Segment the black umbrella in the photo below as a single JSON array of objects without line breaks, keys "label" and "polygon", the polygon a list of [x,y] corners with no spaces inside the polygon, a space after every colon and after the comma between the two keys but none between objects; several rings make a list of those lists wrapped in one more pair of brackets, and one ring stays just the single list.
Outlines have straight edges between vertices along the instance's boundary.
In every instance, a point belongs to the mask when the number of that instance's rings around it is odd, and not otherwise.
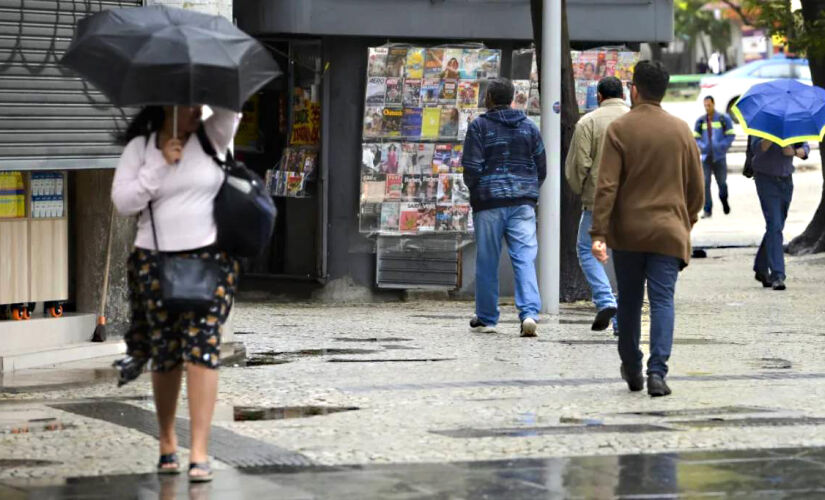
[{"label": "black umbrella", "polygon": [[237,28],[225,18],[163,6],[121,8],[104,11],[83,19],[78,24],[75,37],[61,62],[87,79],[106,95],[115,106],[154,105],[212,105],[239,111],[247,99],[269,81],[282,73],[267,50],[256,40]]}]

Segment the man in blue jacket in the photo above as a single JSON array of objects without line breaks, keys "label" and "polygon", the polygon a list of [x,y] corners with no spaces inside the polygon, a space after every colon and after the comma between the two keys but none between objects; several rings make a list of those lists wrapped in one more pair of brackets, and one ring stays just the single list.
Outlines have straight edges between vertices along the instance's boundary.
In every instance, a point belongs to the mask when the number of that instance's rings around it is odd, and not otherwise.
[{"label": "man in blue jacket", "polygon": [[730,207],[728,203],[727,170],[726,156],[728,151],[735,139],[735,131],[731,120],[726,114],[715,112],[715,102],[713,96],[707,96],[704,101],[706,114],[697,119],[694,129],[694,135],[701,151],[704,172],[705,186],[705,196],[704,217],[711,217],[713,205],[711,194],[711,177],[715,175],[719,191],[719,196],[725,214],[730,214]]},{"label": "man in blue jacket", "polygon": [[539,189],[546,176],[546,155],[540,132],[534,123],[521,111],[509,108],[514,95],[513,83],[504,78],[490,80],[485,100],[488,111],[470,124],[465,138],[462,161],[464,180],[470,191],[470,202],[473,209],[475,237],[477,249],[475,298],[476,302],[476,314],[469,324],[474,332],[495,333],[499,317],[498,299],[499,291],[498,271],[502,239],[506,241],[515,276],[515,300],[519,313],[522,337],[535,337],[541,304],[538,287],[535,264],[538,249],[535,208],[539,197]]}]

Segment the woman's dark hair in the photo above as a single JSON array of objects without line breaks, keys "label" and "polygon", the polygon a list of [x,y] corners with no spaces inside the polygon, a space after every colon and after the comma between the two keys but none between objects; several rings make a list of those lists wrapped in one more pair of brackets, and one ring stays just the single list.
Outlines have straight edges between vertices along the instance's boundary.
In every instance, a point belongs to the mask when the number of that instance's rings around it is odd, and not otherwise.
[{"label": "woman's dark hair", "polygon": [[132,118],[126,130],[122,133],[116,136],[117,143],[123,145],[127,144],[136,137],[143,136],[148,137],[151,133],[159,131],[162,127],[165,119],[165,113],[163,107],[159,106],[147,106]]}]

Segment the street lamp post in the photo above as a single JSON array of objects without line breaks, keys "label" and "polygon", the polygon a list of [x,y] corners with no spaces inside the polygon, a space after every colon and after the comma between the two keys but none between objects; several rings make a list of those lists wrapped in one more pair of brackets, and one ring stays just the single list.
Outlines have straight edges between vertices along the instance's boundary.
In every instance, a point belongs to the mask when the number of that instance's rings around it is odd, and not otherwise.
[{"label": "street lamp post", "polygon": [[543,0],[542,18],[541,77],[542,84],[541,103],[541,124],[543,140],[546,148],[548,175],[540,193],[539,214],[539,285],[542,302],[542,312],[555,315],[559,313],[560,275],[560,239],[561,149],[561,99],[562,11],[561,0]]}]

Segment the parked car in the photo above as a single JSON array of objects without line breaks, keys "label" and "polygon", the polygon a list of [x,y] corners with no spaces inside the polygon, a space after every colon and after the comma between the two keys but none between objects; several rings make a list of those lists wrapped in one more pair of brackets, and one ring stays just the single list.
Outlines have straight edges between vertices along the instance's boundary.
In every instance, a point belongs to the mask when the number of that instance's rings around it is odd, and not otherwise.
[{"label": "parked car", "polygon": [[735,120],[737,119],[729,112],[738,99],[754,85],[772,80],[790,78],[810,85],[812,84],[810,68],[806,59],[778,57],[753,62],[718,76],[703,77],[700,82],[700,93],[698,99],[700,103],[708,96],[712,96],[715,100],[717,109],[723,109]]}]

